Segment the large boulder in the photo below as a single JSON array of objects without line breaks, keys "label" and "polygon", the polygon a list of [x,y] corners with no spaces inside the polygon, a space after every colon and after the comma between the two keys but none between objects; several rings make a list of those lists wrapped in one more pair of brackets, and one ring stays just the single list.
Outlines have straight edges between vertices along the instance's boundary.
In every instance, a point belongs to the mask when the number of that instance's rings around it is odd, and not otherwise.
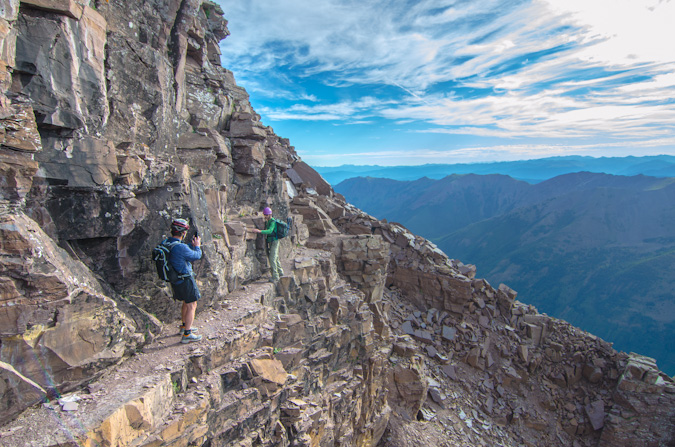
[{"label": "large boulder", "polygon": [[[145,341],[143,334],[137,332],[136,323],[118,308],[118,304],[103,293],[97,281],[82,263],[74,260],[45,234],[34,221],[22,214],[0,216],[0,274],[0,361],[10,364],[23,383],[36,383],[28,387],[39,394],[39,389],[66,391],[94,377],[104,368],[128,355]],[[19,402],[4,410],[13,414],[22,409],[22,403],[29,406],[31,399],[17,401],[12,397],[16,392],[17,387],[5,387],[2,399]]]},{"label": "large boulder", "polygon": [[388,398],[393,410],[401,415],[403,419],[408,421],[415,420],[426,399],[428,388],[428,384],[422,363],[420,357],[414,357],[407,362],[396,365],[390,373],[389,393]]},{"label": "large boulder", "polygon": [[333,192],[332,188],[329,183],[325,181],[321,175],[307,164],[301,161],[297,161],[293,164],[292,168],[287,171],[287,174],[297,187],[302,186],[305,188],[311,188],[321,195],[326,196],[332,196]]}]

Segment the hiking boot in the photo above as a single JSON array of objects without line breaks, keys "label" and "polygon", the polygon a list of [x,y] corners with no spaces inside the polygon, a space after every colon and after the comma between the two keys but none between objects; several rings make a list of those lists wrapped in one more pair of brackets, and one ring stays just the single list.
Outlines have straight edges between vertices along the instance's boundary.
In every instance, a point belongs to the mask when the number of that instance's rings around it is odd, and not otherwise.
[{"label": "hiking boot", "polygon": [[191,333],[188,335],[183,334],[181,339],[181,343],[188,343],[200,341],[202,339],[202,335],[198,335],[193,333]]},{"label": "hiking boot", "polygon": [[[177,335],[184,335],[185,330],[184,325],[181,325],[179,328],[179,334]],[[198,331],[198,328],[196,327],[192,327],[191,330],[192,333],[194,333]]]}]

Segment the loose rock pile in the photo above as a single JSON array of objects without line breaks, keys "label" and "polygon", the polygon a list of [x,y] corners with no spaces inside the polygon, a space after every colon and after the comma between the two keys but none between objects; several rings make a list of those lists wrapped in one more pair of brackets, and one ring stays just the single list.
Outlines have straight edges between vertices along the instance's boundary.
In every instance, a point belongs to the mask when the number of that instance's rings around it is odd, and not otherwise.
[{"label": "loose rock pile", "polygon": [[[510,441],[536,445],[632,445],[625,434],[639,426],[649,426],[652,434],[641,437],[650,445],[663,445],[673,427],[667,420],[672,417],[675,386],[672,379],[658,370],[653,360],[614,351],[610,344],[567,323],[538,313],[535,308],[516,301],[517,293],[502,283],[496,290],[485,279],[475,279],[476,268],[448,258],[430,242],[413,235],[398,224],[378,221],[336,197],[317,201],[334,214],[337,225],[343,232],[357,234],[370,233],[379,235],[391,244],[385,301],[399,304],[389,306],[389,318],[394,334],[400,334],[394,347],[396,361],[390,394],[394,415],[403,422],[429,418],[422,403],[436,407],[445,400],[440,395],[449,385],[426,387],[422,364],[433,374],[433,383],[461,382],[465,392],[474,393],[479,390],[479,399],[470,405],[471,411],[481,411],[483,421],[502,427],[500,435],[490,442],[497,442],[509,433]],[[658,405],[659,411],[645,411],[647,402]],[[631,401],[628,412],[623,406],[627,399]],[[650,397],[652,393],[660,397],[656,400]]]}]

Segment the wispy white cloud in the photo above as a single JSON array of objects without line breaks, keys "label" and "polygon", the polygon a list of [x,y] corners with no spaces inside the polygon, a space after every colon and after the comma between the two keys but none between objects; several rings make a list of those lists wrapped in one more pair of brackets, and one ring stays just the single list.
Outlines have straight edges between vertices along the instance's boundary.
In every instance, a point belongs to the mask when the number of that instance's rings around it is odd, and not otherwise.
[{"label": "wispy white cloud", "polygon": [[588,28],[588,35],[602,37],[603,41],[595,45],[585,47],[579,54],[580,59],[608,63],[614,65],[630,65],[647,62],[672,62],[675,58],[670,43],[675,41],[675,28],[673,24],[675,17],[675,2],[668,0],[596,0],[592,1],[580,0],[543,0],[554,13],[567,15],[569,24]]},{"label": "wispy white cloud", "polygon": [[[502,26],[517,27],[509,21],[509,10],[498,6],[499,2],[482,0],[467,3],[451,20],[447,13],[436,15],[431,13],[448,2],[431,1],[399,2],[327,0],[319,2],[303,0],[287,1],[262,0],[242,2],[221,0],[227,17],[232,17],[230,24],[232,35],[222,44],[223,58],[245,72],[258,72],[283,68],[300,68],[299,77],[324,72],[334,84],[358,84],[396,83],[411,88],[424,88],[428,85],[462,75],[461,68],[464,63],[456,63],[456,56],[466,56],[462,53],[471,39],[478,39]],[[453,34],[451,26],[460,27],[462,17],[480,17],[487,14],[495,18],[496,22],[474,20],[478,26],[463,25],[460,32]]]},{"label": "wispy white cloud", "polygon": [[[342,123],[339,124],[342,125],[357,125],[370,124],[374,124],[374,121],[364,120],[353,120],[355,121],[350,121]],[[336,126],[339,125],[338,123],[333,124]]]},{"label": "wispy white cloud", "polygon": [[615,156],[622,156],[632,155],[636,145],[640,147],[643,155],[659,155],[665,153],[663,147],[671,147],[675,142],[675,137],[665,139],[645,140],[629,145],[624,143],[602,144],[520,144],[468,147],[463,147],[451,150],[441,151],[432,149],[371,151],[353,152],[345,152],[339,155],[330,153],[314,153],[303,156],[304,161],[320,166],[338,165],[343,164],[345,158],[351,160],[356,164],[401,165],[418,165],[430,163],[471,163],[489,160],[494,161],[511,161],[546,157],[578,155],[587,156],[604,156],[609,148]]},{"label": "wispy white cloud", "polygon": [[[431,133],[499,138],[599,138],[609,142],[619,139],[648,141],[675,134],[675,53],[670,42],[675,42],[675,0],[525,0],[521,1],[481,0],[462,2],[443,0],[394,1],[330,0],[254,0],[250,1],[218,0],[230,22],[231,36],[221,44],[224,65],[234,70],[241,85],[268,100],[258,110],[265,119],[280,121],[363,123],[385,118],[395,125],[427,122]],[[274,103],[282,99],[301,103],[294,105]],[[377,92],[365,91],[379,86],[385,89]],[[507,144],[498,150],[515,150]]]},{"label": "wispy white cloud", "polygon": [[348,100],[335,103],[325,104],[295,104],[289,107],[275,108],[261,107],[259,111],[273,120],[284,120],[293,119],[305,121],[318,121],[333,120],[353,122],[360,120],[363,116],[374,116],[372,111],[383,107],[394,102],[379,100],[375,98],[366,96],[354,101]]}]

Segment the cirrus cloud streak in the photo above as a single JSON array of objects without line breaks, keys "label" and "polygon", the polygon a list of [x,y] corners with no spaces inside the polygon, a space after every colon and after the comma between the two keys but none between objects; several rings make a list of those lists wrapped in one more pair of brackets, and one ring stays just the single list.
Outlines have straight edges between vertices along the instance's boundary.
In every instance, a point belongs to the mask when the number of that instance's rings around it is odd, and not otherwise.
[{"label": "cirrus cloud streak", "polygon": [[[239,83],[248,89],[257,111],[274,127],[295,121],[305,122],[304,134],[311,133],[313,123],[351,124],[342,131],[352,132],[356,124],[390,126],[388,132],[446,134],[449,139],[437,141],[439,154],[458,146],[452,135],[472,136],[485,155],[494,158],[499,151],[515,151],[513,144],[500,144],[496,139],[527,141],[548,139],[551,143],[532,148],[550,148],[571,138],[580,139],[579,148],[591,141],[611,150],[616,142],[641,150],[640,141],[670,141],[675,132],[675,55],[671,42],[675,41],[675,1],[594,0],[475,0],[361,1],[255,0],[244,2],[220,0],[233,35],[221,43],[223,65],[234,71]],[[321,141],[324,131],[318,130],[313,145],[329,151],[345,150]],[[675,147],[665,144],[661,152],[675,154]],[[386,148],[374,152],[388,158]],[[399,152],[392,142],[391,153]],[[356,139],[354,145],[368,146]],[[370,154],[368,150],[351,153]]]}]

